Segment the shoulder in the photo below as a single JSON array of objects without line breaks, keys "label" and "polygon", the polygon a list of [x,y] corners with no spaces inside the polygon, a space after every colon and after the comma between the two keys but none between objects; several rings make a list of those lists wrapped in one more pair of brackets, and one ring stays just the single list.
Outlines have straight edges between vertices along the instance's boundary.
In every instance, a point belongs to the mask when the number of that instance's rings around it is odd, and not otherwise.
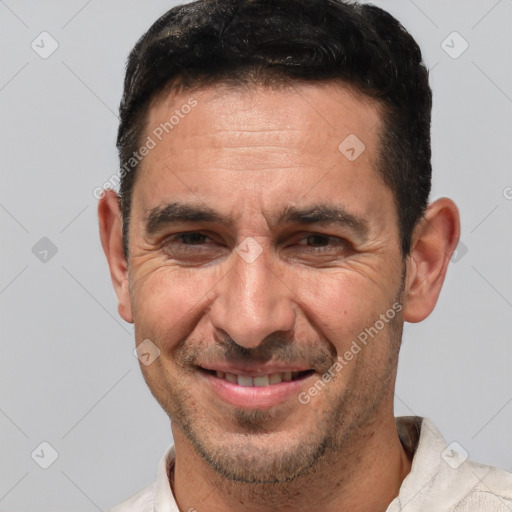
[{"label": "shoulder", "polygon": [[119,504],[108,510],[108,512],[154,512],[154,497],[155,495],[156,483],[152,483],[131,497]]},{"label": "shoulder", "polygon": [[512,512],[512,474],[502,469],[476,462],[468,458],[468,453],[462,446],[455,442],[447,444],[441,433],[428,418],[416,417],[396,417],[398,435],[406,452],[412,460],[411,470],[402,483],[399,494],[388,508],[386,512],[397,512],[405,508],[411,512],[480,512],[484,510],[503,512]]},{"label": "shoulder", "polygon": [[466,460],[458,469],[457,474],[452,480],[454,486],[464,488],[470,487],[461,498],[454,509],[454,512],[475,512],[483,510],[487,510],[509,512],[512,508],[512,474],[502,469],[495,467],[478,463],[471,460]]},{"label": "shoulder", "polygon": [[[422,505],[421,511],[431,511],[449,510],[455,512],[479,512],[486,510],[511,512],[512,508],[512,474],[502,469],[471,460],[462,446],[455,442],[447,444],[440,432],[428,418],[421,418],[421,431],[416,452],[413,459],[410,482],[404,481],[404,492],[411,483],[415,488],[407,489],[417,494],[412,501]],[[418,421],[411,424],[416,426]]]}]

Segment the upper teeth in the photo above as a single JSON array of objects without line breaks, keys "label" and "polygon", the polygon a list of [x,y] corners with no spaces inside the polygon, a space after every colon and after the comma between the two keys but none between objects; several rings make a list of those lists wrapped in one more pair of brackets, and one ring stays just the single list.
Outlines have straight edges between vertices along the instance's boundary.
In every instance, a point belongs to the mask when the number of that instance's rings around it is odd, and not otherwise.
[{"label": "upper teeth", "polygon": [[288,371],[253,377],[245,375],[238,375],[220,371],[216,371],[216,376],[228,380],[229,382],[236,383],[241,386],[250,387],[261,387],[273,384],[278,384],[284,381],[290,381],[300,373]]}]

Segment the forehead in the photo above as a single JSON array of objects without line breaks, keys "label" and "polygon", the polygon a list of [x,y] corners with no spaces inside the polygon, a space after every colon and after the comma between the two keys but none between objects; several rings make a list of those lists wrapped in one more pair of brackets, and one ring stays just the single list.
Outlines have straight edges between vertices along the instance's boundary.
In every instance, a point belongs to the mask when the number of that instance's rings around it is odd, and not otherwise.
[{"label": "forehead", "polygon": [[[256,151],[258,147],[263,150],[270,147],[297,151],[302,159],[313,156],[316,162],[319,156],[318,151],[323,150],[323,157],[339,158],[339,144],[350,135],[358,137],[369,150],[365,156],[368,160],[375,145],[380,121],[379,104],[374,100],[338,82],[329,82],[321,84],[282,84],[271,87],[258,85],[252,86],[231,86],[223,83],[187,92],[170,93],[152,103],[146,121],[146,134],[151,135],[168,147],[185,144],[181,152],[188,150],[188,143],[201,136],[203,144],[210,144],[213,149],[225,148],[236,149],[250,146]],[[257,170],[261,168],[252,163],[251,169]],[[230,164],[227,157],[225,163]]]},{"label": "forehead", "polygon": [[167,201],[188,198],[207,202],[222,195],[220,208],[243,203],[245,208],[272,209],[275,204],[281,209],[283,203],[312,202],[335,197],[346,204],[351,203],[357,213],[364,214],[379,201],[392,201],[391,193],[383,183],[376,169],[376,158],[379,140],[380,113],[378,104],[367,97],[337,83],[271,87],[232,87],[222,84],[186,92],[173,92],[153,103],[148,112],[143,142],[152,139],[154,146],[141,163],[136,186],[142,207],[147,210]]}]

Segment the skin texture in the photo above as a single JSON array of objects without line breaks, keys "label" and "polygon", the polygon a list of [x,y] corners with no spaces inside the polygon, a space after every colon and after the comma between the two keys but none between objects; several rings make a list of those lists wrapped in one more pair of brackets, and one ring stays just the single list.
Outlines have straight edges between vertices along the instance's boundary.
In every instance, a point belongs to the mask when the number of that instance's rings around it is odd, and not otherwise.
[{"label": "skin texture", "polygon": [[[418,322],[429,316],[438,299],[450,257],[456,247],[460,230],[457,206],[446,197],[433,202],[414,232],[412,253],[405,260],[401,258],[396,209],[392,195],[375,170],[381,114],[377,104],[344,86],[332,83],[273,88],[257,87],[235,89],[220,85],[189,92],[174,92],[153,103],[148,113],[146,136],[193,97],[198,103],[144,158],[134,186],[129,234],[129,262],[123,257],[120,210],[115,192],[107,191],[99,204],[100,233],[123,320],[134,323],[137,344],[148,338],[160,349],[160,355],[150,366],[140,365],[151,392],[171,418],[176,454],[174,492],[181,510],[294,511],[324,510],[385,511],[411,467],[400,443],[394,422],[393,397],[403,321]],[[242,363],[295,365],[315,371],[302,381],[301,391],[307,391],[350,347],[360,334],[394,306],[396,313],[308,404],[299,403],[298,391],[279,404],[268,407],[235,406],[220,399],[198,366]],[[276,222],[284,206],[306,207],[342,205],[346,211],[365,220],[369,232],[363,237],[348,226],[320,223]],[[147,233],[145,219],[152,209],[174,202],[207,207],[230,219],[229,223],[190,221],[164,226],[156,233]],[[350,134],[358,136],[366,149],[352,162],[337,147]],[[250,263],[239,255],[247,236],[261,253]]]}]

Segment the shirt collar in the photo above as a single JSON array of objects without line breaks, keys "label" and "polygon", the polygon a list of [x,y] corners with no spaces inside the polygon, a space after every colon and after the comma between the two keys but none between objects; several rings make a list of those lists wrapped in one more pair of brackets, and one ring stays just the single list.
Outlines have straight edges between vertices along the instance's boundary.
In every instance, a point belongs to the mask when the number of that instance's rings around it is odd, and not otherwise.
[{"label": "shirt collar", "polygon": [[179,512],[170,484],[170,480],[169,477],[174,466],[175,456],[174,446],[172,444],[165,452],[158,465],[154,499],[154,508],[155,512]]}]

